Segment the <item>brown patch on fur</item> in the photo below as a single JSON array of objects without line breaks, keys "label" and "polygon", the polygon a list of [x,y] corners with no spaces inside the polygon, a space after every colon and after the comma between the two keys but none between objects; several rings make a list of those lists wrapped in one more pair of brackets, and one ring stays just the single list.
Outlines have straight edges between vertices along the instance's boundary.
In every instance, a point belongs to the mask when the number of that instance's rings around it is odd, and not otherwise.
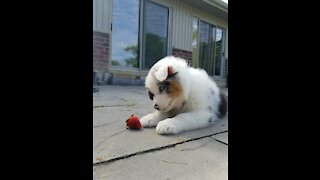
[{"label": "brown patch on fur", "polygon": [[169,97],[174,98],[176,98],[180,96],[183,92],[182,87],[178,81],[176,80],[172,80],[170,83],[170,88],[168,89],[168,93]]}]

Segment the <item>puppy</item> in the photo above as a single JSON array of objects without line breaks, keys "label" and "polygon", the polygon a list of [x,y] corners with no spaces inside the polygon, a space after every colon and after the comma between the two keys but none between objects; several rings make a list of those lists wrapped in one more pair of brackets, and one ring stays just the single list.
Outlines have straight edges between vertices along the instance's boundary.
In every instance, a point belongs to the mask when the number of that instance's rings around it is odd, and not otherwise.
[{"label": "puppy", "polygon": [[156,131],[160,134],[176,134],[185,131],[206,127],[216,120],[225,116],[227,112],[227,100],[225,95],[220,90],[216,84],[208,75],[205,70],[188,67],[186,60],[172,56],[168,56],[158,61],[149,71],[145,81],[145,86],[155,109],[155,111],[141,118],[141,123],[143,127],[156,127]]}]

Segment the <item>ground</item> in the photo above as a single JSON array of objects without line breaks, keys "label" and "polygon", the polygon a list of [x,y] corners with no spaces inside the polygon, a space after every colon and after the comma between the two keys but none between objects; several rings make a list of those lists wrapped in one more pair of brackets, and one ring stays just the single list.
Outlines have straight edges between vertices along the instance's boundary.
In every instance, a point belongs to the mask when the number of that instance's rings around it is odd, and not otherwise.
[{"label": "ground", "polygon": [[[147,179],[172,180],[181,179],[185,180],[192,179],[213,179],[217,180],[228,179],[228,119],[227,117],[214,123],[210,127],[186,132],[176,135],[159,135],[154,128],[144,128],[141,130],[132,130],[126,129],[125,121],[130,115],[134,114],[141,117],[153,111],[150,100],[143,86],[98,86],[99,91],[93,94],[93,176],[95,180],[110,179],[138,180]],[[222,90],[227,93],[227,89]]]}]

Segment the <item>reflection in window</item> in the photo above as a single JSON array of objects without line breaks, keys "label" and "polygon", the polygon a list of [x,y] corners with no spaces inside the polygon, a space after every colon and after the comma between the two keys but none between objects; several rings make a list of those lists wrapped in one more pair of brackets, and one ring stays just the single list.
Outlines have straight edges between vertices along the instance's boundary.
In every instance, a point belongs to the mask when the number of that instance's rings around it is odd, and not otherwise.
[{"label": "reflection in window", "polygon": [[224,55],[225,41],[224,43],[225,37],[225,30],[221,28],[215,26],[202,21],[197,18],[192,18],[192,57],[193,65],[200,68],[204,69],[210,76],[223,76],[224,66]]},{"label": "reflection in window", "polygon": [[144,52],[145,56],[144,61],[144,69],[149,68],[153,65],[159,60],[167,55],[168,28],[168,15],[169,11],[168,8],[156,4],[148,1],[147,0],[145,4],[144,25],[144,43],[145,41],[144,48]]},{"label": "reflection in window", "polygon": [[210,43],[211,45],[210,36],[210,26],[209,24],[202,21],[200,21],[200,33],[199,40],[200,38],[199,45],[199,64],[198,62],[199,67],[204,69],[205,70],[206,70],[209,75],[212,75],[212,69],[209,64],[210,62]]},{"label": "reflection in window", "polygon": [[192,21],[192,62],[193,66],[197,67],[198,57],[198,38],[199,32],[198,25],[199,27],[198,22],[198,18],[196,18],[194,17]]},{"label": "reflection in window", "polygon": [[138,43],[139,31],[139,0],[113,0],[113,8],[112,31],[112,54],[111,58],[113,66],[139,67],[139,47]]},{"label": "reflection in window", "polygon": [[216,27],[212,25],[210,25],[210,29],[211,33],[210,31],[211,36],[210,47],[211,51],[210,52],[211,54],[209,62],[210,71],[209,72],[210,75],[213,75],[214,67],[214,63],[215,59],[214,61],[215,51],[215,45],[216,31]]},{"label": "reflection in window", "polygon": [[224,34],[222,30],[222,29],[217,28],[216,33],[216,46],[215,51],[216,55],[215,60],[215,75],[221,75],[222,64],[223,52],[224,51],[223,46],[223,38]]}]

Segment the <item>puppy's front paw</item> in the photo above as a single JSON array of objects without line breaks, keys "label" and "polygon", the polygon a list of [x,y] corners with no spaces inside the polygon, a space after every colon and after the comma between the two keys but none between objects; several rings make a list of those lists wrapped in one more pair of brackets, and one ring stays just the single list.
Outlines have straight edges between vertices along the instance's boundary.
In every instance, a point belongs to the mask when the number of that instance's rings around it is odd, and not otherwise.
[{"label": "puppy's front paw", "polygon": [[170,119],[166,119],[166,120],[159,122],[156,128],[156,131],[160,134],[177,134],[179,131],[177,126],[171,121],[168,120]]},{"label": "puppy's front paw", "polygon": [[153,114],[149,114],[145,116],[140,119],[140,124],[141,122],[142,127],[155,127],[158,123],[159,122],[156,117],[155,118]]}]

